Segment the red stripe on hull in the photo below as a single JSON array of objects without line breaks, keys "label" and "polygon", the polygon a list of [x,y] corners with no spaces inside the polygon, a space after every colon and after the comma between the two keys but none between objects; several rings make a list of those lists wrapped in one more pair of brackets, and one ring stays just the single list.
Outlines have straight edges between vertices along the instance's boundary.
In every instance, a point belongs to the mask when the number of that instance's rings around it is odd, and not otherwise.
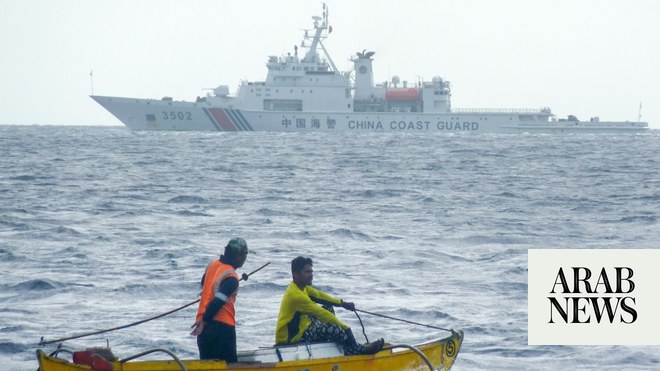
[{"label": "red stripe on hull", "polygon": [[214,118],[220,125],[224,131],[236,131],[238,130],[226,114],[223,109],[213,108],[209,108],[208,110]]}]

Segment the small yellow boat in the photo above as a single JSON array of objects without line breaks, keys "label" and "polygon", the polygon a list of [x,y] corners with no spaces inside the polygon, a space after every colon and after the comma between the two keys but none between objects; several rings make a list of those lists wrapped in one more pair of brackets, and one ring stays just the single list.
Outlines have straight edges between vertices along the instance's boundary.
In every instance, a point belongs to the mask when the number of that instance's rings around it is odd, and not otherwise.
[{"label": "small yellow boat", "polygon": [[[227,364],[223,361],[180,360],[172,353],[163,349],[155,349],[119,360],[106,348],[75,352],[59,348],[49,356],[41,349],[36,351],[39,364],[39,371],[64,371],[101,370],[124,371],[215,371],[226,370],[249,371],[377,371],[429,370],[434,371],[438,369],[449,370],[455,361],[461,346],[464,334],[459,330],[452,330],[451,335],[413,346],[402,344],[388,344],[379,352],[373,355],[345,356],[341,348],[336,343],[322,343],[272,347],[238,352],[238,363]],[[142,356],[162,351],[171,359],[154,361],[150,360],[136,360]],[[60,353],[69,353],[65,358],[60,357]]]}]

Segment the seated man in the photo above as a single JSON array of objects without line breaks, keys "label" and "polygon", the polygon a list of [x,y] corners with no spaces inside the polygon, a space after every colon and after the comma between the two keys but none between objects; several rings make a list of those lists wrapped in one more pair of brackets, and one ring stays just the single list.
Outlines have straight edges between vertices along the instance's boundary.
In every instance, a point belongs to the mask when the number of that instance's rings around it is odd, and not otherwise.
[{"label": "seated man", "polygon": [[[382,349],[384,340],[380,339],[374,342],[363,345],[357,343],[350,328],[335,316],[332,306],[341,306],[346,309],[355,310],[354,304],[337,298],[315,289],[311,285],[313,278],[313,263],[310,258],[298,257],[292,260],[291,265],[293,280],[287,288],[281,302],[276,331],[276,341],[278,345],[302,342],[336,342],[342,345],[346,354],[374,354]],[[323,308],[315,303],[324,304]]]}]

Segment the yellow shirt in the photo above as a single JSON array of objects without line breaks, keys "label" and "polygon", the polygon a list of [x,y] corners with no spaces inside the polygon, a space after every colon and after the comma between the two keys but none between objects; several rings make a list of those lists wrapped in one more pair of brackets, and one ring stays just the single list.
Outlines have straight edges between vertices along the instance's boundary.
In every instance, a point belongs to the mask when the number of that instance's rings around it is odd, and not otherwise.
[{"label": "yellow shirt", "polygon": [[312,315],[322,322],[339,325],[342,329],[347,329],[350,327],[341,321],[332,313],[324,309],[313,301],[312,298],[328,302],[334,304],[340,304],[341,300],[323,292],[315,289],[308,285],[302,290],[293,282],[291,282],[285,292],[281,303],[276,330],[276,343],[281,344],[294,343],[300,340],[304,332],[309,326],[311,322],[309,316]]}]

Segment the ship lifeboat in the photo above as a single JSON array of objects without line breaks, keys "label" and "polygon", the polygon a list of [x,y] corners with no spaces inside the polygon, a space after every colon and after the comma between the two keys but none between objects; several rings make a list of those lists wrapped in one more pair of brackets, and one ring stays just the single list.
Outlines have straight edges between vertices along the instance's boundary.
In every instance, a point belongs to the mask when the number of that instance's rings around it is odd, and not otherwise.
[{"label": "ship lifeboat", "polygon": [[389,88],[386,93],[386,100],[391,101],[414,101],[419,100],[420,94],[418,88]]}]

